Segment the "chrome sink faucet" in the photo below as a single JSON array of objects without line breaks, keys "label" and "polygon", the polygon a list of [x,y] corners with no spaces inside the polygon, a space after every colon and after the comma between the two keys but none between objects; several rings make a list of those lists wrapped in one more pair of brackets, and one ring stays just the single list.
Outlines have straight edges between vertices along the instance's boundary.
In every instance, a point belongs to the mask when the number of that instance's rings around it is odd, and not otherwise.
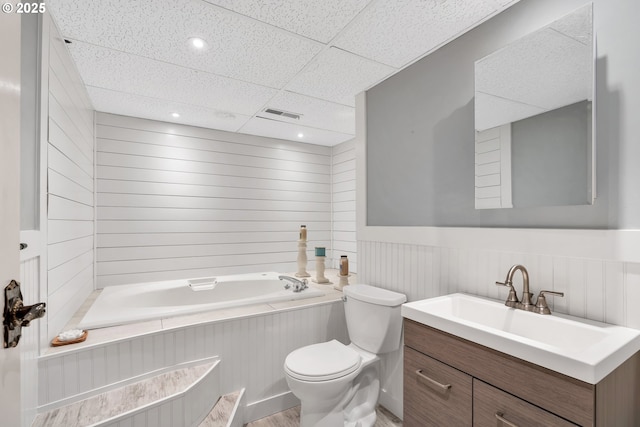
[{"label": "chrome sink faucet", "polygon": [[[506,306],[523,310],[535,312],[541,314],[552,314],[546,302],[545,295],[549,295],[564,296],[565,293],[542,290],[538,296],[536,304],[533,304],[532,299],[533,294],[530,292],[529,285],[529,276],[528,272],[524,266],[518,264],[512,266],[508,272],[504,282],[495,281],[496,285],[506,286],[510,288],[509,294],[505,303]],[[518,300],[517,294],[513,285],[513,277],[516,271],[521,271],[523,278],[523,284],[522,301]]]},{"label": "chrome sink faucet", "polygon": [[293,284],[293,292],[300,292],[303,290],[308,288],[308,283],[306,279],[301,280],[294,277],[283,275],[278,276],[278,278],[283,281],[285,281],[285,289],[289,289]]}]

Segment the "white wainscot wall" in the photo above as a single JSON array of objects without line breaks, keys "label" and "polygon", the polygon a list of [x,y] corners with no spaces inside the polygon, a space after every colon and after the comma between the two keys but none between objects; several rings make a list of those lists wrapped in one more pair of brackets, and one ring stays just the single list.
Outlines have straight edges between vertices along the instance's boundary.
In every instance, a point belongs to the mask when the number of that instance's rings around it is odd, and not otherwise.
[{"label": "white wainscot wall", "polygon": [[[501,300],[506,299],[508,289],[495,285],[495,281],[503,281],[510,267],[515,264],[523,264],[529,272],[531,290],[535,295],[543,289],[564,292],[566,296],[548,298],[552,311],[603,322],[640,329],[640,311],[634,307],[640,299],[640,263],[564,256],[477,249],[473,248],[457,248],[371,241],[358,241],[358,249],[361,262],[359,276],[361,281],[405,293],[410,301],[438,296],[456,292],[464,292]],[[522,291],[520,276],[516,274],[514,284],[519,295]]]},{"label": "white wainscot wall", "polygon": [[[47,318],[31,322],[29,327],[22,328],[22,334],[19,344],[21,348],[21,368],[20,372],[21,378],[21,401],[26,413],[23,416],[23,425],[30,425],[35,417],[38,404],[37,395],[32,391],[37,389],[38,383],[38,357],[40,350],[39,340],[41,327]],[[20,277],[21,291],[25,299],[24,303],[29,306],[38,302],[34,297],[39,295],[40,275],[40,257],[36,256],[25,260],[21,260],[20,269]]]},{"label": "white wainscot wall", "polygon": [[157,370],[179,364],[219,355],[221,362],[220,385],[223,394],[246,388],[247,408],[245,412],[246,422],[280,411],[298,403],[290,393],[285,378],[283,368],[285,358],[294,349],[311,344],[336,339],[344,343],[348,343],[343,303],[339,302],[319,305],[173,329],[103,344],[67,353],[52,354],[40,358],[39,405],[48,409],[58,406],[67,399],[112,387],[116,383]]}]

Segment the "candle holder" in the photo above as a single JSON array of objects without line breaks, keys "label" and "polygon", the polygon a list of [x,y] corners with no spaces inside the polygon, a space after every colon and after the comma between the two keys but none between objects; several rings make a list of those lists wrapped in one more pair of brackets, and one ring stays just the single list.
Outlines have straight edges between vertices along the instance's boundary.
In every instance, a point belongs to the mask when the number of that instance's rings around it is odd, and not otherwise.
[{"label": "candle holder", "polygon": [[[316,248],[316,277],[311,280],[314,282],[320,284],[332,284],[324,275],[325,269],[325,263],[324,248]],[[320,253],[318,249],[322,249],[322,255],[317,255]]]},{"label": "candle holder", "polygon": [[306,240],[298,240],[298,255],[297,260],[298,270],[295,274],[296,277],[308,277],[312,276],[306,271],[307,260],[306,249],[307,245]]},{"label": "candle holder", "polygon": [[351,275],[349,274],[347,275],[338,275],[339,280],[339,284],[334,285],[334,289],[341,291],[342,291],[345,286],[349,285],[349,281],[348,279]]}]

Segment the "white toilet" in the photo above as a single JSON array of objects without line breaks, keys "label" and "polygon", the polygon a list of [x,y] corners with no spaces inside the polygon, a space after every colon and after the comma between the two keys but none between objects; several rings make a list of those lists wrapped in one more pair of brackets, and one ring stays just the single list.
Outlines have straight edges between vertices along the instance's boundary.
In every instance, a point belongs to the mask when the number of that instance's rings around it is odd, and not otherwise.
[{"label": "white toilet", "polygon": [[402,326],[401,306],[406,300],[406,295],[362,284],[355,284],[344,287],[345,311],[347,326],[351,343],[347,346],[335,340],[303,347],[293,351],[287,356],[284,366],[287,382],[293,394],[301,400],[301,427],[372,427],[376,419],[375,407],[378,399],[380,386],[378,370],[378,355],[397,350],[400,346]]}]

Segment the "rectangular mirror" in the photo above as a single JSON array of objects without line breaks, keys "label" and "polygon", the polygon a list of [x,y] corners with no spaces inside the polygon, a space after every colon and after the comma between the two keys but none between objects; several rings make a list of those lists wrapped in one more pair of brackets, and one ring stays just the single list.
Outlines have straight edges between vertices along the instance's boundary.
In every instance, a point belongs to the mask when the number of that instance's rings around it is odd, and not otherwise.
[{"label": "rectangular mirror", "polygon": [[482,209],[543,206],[559,206],[592,204],[595,196],[593,106],[595,55],[592,19],[592,5],[589,4],[495,52],[475,62],[475,209]]}]

